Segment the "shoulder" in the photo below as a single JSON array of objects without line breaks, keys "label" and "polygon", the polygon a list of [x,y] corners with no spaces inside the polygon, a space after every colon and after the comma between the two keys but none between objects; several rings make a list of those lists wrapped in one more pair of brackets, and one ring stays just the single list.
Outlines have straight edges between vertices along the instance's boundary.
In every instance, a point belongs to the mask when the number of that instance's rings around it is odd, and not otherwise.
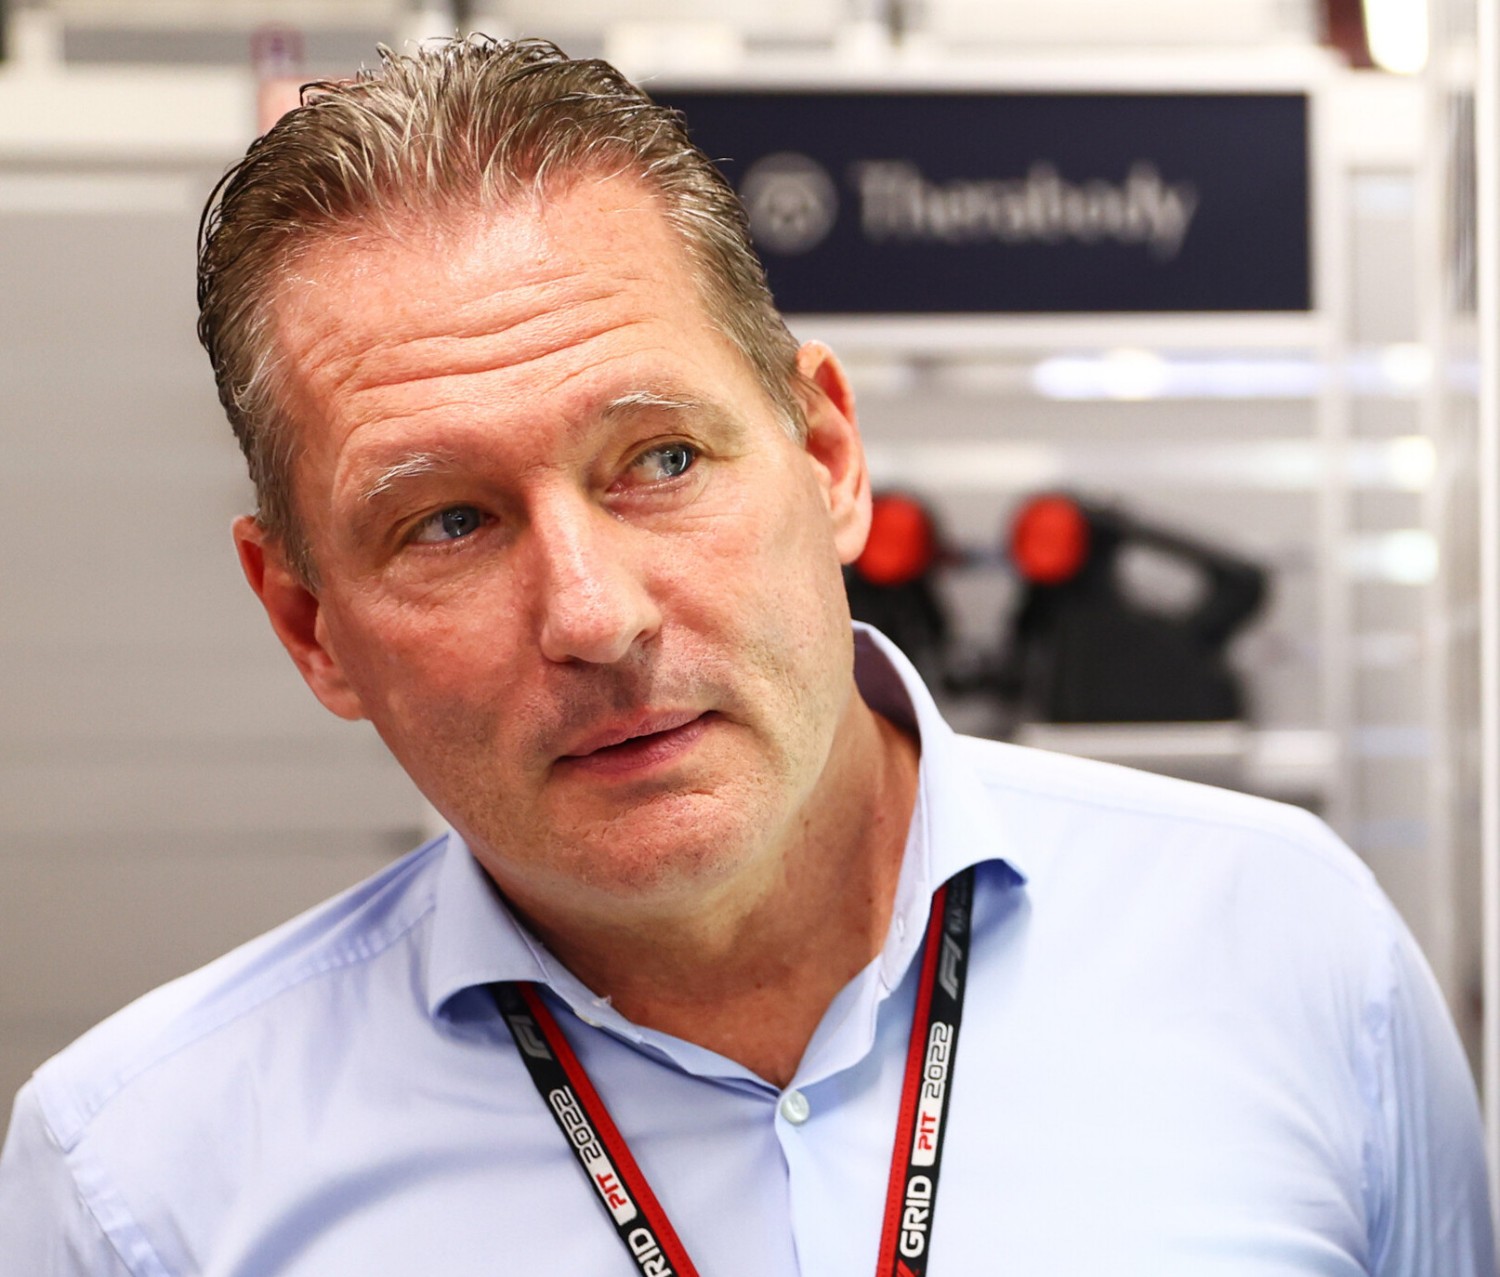
[{"label": "shoulder", "polygon": [[98,1116],[146,1076],[179,1070],[185,1078],[199,1074],[194,1055],[264,1022],[268,1034],[298,1015],[319,1016],[386,955],[400,955],[433,906],[435,877],[443,846],[441,838],[409,854],[372,877],[193,972],[156,989],[100,1023],[38,1069],[31,1085],[35,1102],[60,1150],[68,1153]]},{"label": "shoulder", "polygon": [[[1319,818],[1305,810],[1210,787],[1047,752],[960,738],[953,765],[968,770],[993,839],[1025,877],[1024,900],[1002,909],[998,891],[990,896],[995,954],[1024,950],[1026,982],[1006,994],[1031,1017],[1033,1038],[1058,1023],[1085,1027],[1075,1040],[1108,1064],[1109,1095],[1127,1094],[1142,1112],[1156,1095],[1169,1118],[1154,1129],[1167,1132],[1194,1105],[1196,1127],[1209,1132],[1208,1154],[1225,1130],[1238,1131],[1244,1148],[1265,1150],[1262,1166],[1308,1168],[1298,1181],[1307,1201],[1342,1201],[1365,1225],[1371,1273],[1493,1273],[1480,1121],[1469,1070],[1439,990],[1407,929],[1365,866]],[[1230,1168],[1235,1176],[1256,1164],[1252,1156]]]},{"label": "shoulder", "polygon": [[1328,1094],[1340,1093],[1349,1078],[1369,1069],[1379,1044],[1371,1028],[1389,1019],[1403,990],[1429,995],[1431,980],[1408,932],[1365,864],[1311,812],[1264,799],[1102,763],[986,742],[964,741],[988,817],[1006,858],[1025,880],[1028,946],[1074,977],[1086,970],[1092,986],[1186,1023],[1231,1007],[1241,1023],[1256,1025],[1256,1051],[1280,1051],[1329,1079]]},{"label": "shoulder", "polygon": [[1400,925],[1369,869],[1320,818],[1305,809],[1259,797],[1101,762],[961,736],[958,755],[972,770],[1001,838],[1014,843],[1017,864],[1039,890],[1058,878],[1077,885],[1077,870],[1101,892],[1116,892],[1150,910],[1209,905],[1244,916],[1258,912],[1281,930],[1301,919],[1309,928],[1334,915],[1362,934],[1365,943],[1390,943]]}]

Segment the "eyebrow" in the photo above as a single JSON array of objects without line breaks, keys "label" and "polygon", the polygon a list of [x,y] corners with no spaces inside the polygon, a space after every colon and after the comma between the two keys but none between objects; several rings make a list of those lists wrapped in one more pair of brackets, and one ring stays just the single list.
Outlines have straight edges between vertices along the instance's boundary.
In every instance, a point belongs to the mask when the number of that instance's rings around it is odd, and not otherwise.
[{"label": "eyebrow", "polygon": [[649,390],[639,390],[622,395],[606,404],[600,412],[600,419],[605,422],[628,417],[643,410],[695,416],[737,440],[743,439],[744,432],[732,413],[721,404],[711,401],[680,397]]},{"label": "eyebrow", "polygon": [[[359,504],[369,506],[404,482],[427,477],[460,468],[457,456],[442,451],[421,451],[406,456],[381,470],[359,493]],[[600,419],[606,422],[630,416],[642,410],[651,410],[685,414],[719,413],[701,400],[672,396],[648,390],[638,390],[621,395],[607,402],[600,411]]]},{"label": "eyebrow", "polygon": [[360,504],[367,505],[373,503],[404,481],[421,478],[458,467],[457,459],[450,454],[439,452],[417,452],[409,455],[382,470],[359,494]]},{"label": "eyebrow", "polygon": [[601,418],[607,421],[631,415],[643,409],[656,410],[678,413],[697,413],[705,411],[708,406],[700,400],[679,398],[647,390],[639,390],[622,395],[608,402],[601,411]]}]

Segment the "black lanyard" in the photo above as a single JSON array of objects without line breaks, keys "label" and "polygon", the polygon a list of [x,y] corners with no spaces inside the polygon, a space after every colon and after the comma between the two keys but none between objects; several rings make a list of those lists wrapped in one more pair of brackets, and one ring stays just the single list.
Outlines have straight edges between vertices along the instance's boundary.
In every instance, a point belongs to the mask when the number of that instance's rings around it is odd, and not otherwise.
[{"label": "black lanyard", "polygon": [[[948,882],[934,895],[929,917],[893,1152],[876,1277],[922,1277],[926,1269],[967,971],[974,872],[971,867]],[[535,984],[499,981],[490,988],[532,1078],[642,1277],[698,1277],[698,1272]]]}]

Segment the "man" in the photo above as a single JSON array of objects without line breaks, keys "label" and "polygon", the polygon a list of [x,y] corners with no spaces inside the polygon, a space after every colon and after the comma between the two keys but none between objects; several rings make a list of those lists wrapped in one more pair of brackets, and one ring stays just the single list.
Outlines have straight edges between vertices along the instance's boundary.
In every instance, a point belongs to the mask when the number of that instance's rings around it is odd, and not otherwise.
[{"label": "man", "polygon": [[725,1274],[1491,1274],[1494,1270],[1472,1085],[1429,974],[1369,876],[1310,816],[1243,797],[953,736],[902,658],[870,632],[851,633],[839,572],[862,548],[870,493],[848,384],[829,350],[793,344],[770,303],[731,194],[672,120],[602,64],[569,62],[548,45],[471,41],[396,59],[356,83],[323,87],[248,153],[211,205],[200,255],[201,330],[258,490],[259,514],[234,526],[244,572],[311,690],[338,716],[367,719],[455,830],[344,896],[126,1009],[42,1068],[20,1096],[0,1174],[0,1270],[20,1275]]}]

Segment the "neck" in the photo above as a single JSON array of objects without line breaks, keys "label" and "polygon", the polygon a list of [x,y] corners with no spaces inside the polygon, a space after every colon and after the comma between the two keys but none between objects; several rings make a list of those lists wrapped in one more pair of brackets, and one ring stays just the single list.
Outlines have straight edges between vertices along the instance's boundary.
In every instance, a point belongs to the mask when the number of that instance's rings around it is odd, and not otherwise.
[{"label": "neck", "polygon": [[918,756],[915,742],[855,697],[842,742],[819,785],[773,857],[763,857],[758,890],[737,880],[679,910],[654,913],[646,924],[612,918],[556,928],[534,915],[527,920],[573,973],[635,1022],[696,1043],[737,1061],[778,1087],[789,1083],[822,1016],[837,993],[881,951],[885,941],[916,793]]}]

